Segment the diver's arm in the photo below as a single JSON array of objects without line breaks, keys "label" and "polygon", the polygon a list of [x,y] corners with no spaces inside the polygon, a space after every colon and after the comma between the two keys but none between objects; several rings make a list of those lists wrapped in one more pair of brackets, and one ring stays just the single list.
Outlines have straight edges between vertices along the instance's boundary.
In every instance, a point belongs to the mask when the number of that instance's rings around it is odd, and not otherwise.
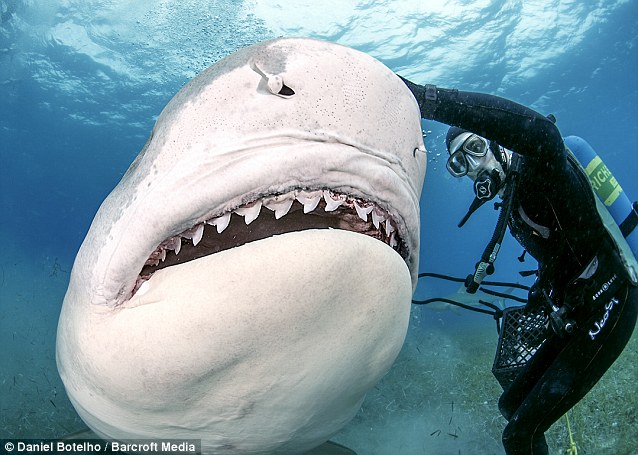
[{"label": "diver's arm", "polygon": [[550,159],[564,155],[564,145],[560,132],[551,120],[531,109],[510,100],[492,95],[439,88],[432,85],[421,86],[402,78],[417,100],[423,118],[461,127],[496,142],[506,148],[533,159]]}]

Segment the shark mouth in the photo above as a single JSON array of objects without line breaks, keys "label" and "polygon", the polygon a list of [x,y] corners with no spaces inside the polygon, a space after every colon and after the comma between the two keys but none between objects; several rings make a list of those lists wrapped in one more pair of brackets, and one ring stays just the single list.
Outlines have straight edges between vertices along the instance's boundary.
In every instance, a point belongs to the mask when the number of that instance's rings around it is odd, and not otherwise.
[{"label": "shark mouth", "polygon": [[306,190],[294,190],[284,194],[266,196],[240,206],[219,216],[207,220],[161,242],[146,261],[138,277],[131,296],[137,292],[145,281],[149,280],[155,271],[239,246],[254,241],[284,233],[309,229],[343,229],[367,235],[386,243],[407,260],[408,254],[407,247],[399,237],[395,221],[389,213],[373,202],[327,190],[310,191]]}]

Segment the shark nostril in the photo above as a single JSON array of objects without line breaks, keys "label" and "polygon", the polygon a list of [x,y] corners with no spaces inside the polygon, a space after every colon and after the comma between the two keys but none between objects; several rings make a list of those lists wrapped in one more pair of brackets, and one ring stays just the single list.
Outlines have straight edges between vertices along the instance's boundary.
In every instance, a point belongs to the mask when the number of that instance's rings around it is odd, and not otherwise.
[{"label": "shark nostril", "polygon": [[295,95],[295,91],[291,88],[284,84],[282,84],[282,86],[278,93],[278,95],[285,96],[287,97]]},{"label": "shark nostril", "polygon": [[282,76],[278,74],[272,74],[264,70],[258,66],[256,62],[252,61],[251,60],[250,65],[251,69],[257,73],[265,80],[267,88],[270,93],[284,97],[289,97],[295,95],[295,91],[284,83]]},{"label": "shark nostril", "polygon": [[289,97],[295,94],[294,90],[285,84],[282,77],[279,75],[266,75],[266,78],[268,89],[272,94],[277,95],[283,97]]}]

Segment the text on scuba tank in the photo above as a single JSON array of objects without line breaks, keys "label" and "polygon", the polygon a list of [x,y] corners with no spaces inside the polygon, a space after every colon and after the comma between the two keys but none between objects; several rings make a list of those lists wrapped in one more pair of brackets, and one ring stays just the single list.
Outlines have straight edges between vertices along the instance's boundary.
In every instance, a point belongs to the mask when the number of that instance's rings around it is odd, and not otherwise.
[{"label": "text on scuba tank", "polygon": [[585,170],[591,183],[592,187],[606,206],[612,205],[620,194],[623,191],[618,182],[601,159],[597,156],[587,167]]},{"label": "text on scuba tank", "polygon": [[595,191],[599,191],[602,185],[606,183],[608,179],[611,179],[609,183],[614,186],[618,184],[615,178],[608,169],[606,165],[603,164],[597,168],[595,172],[590,175],[590,180]]},{"label": "text on scuba tank", "polygon": [[605,306],[605,311],[601,319],[594,323],[594,328],[589,330],[589,335],[592,340],[595,340],[596,336],[598,335],[605,325],[609,317],[611,311],[615,305],[619,303],[619,302],[616,298],[612,298]]}]

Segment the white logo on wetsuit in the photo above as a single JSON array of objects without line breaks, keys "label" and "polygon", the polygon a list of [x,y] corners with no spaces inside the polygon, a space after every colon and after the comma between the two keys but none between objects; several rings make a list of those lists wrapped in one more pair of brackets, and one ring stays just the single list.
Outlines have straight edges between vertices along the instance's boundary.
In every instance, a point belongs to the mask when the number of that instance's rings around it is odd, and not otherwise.
[{"label": "white logo on wetsuit", "polygon": [[606,291],[607,291],[612,283],[617,279],[617,275],[615,273],[607,282],[603,284],[601,288],[595,293],[592,300],[595,300],[599,297]]},{"label": "white logo on wetsuit", "polygon": [[596,336],[598,335],[605,325],[609,317],[611,311],[615,305],[619,303],[619,302],[616,298],[612,298],[605,306],[605,312],[600,320],[594,323],[594,329],[589,330],[589,335],[592,340],[595,340]]}]

